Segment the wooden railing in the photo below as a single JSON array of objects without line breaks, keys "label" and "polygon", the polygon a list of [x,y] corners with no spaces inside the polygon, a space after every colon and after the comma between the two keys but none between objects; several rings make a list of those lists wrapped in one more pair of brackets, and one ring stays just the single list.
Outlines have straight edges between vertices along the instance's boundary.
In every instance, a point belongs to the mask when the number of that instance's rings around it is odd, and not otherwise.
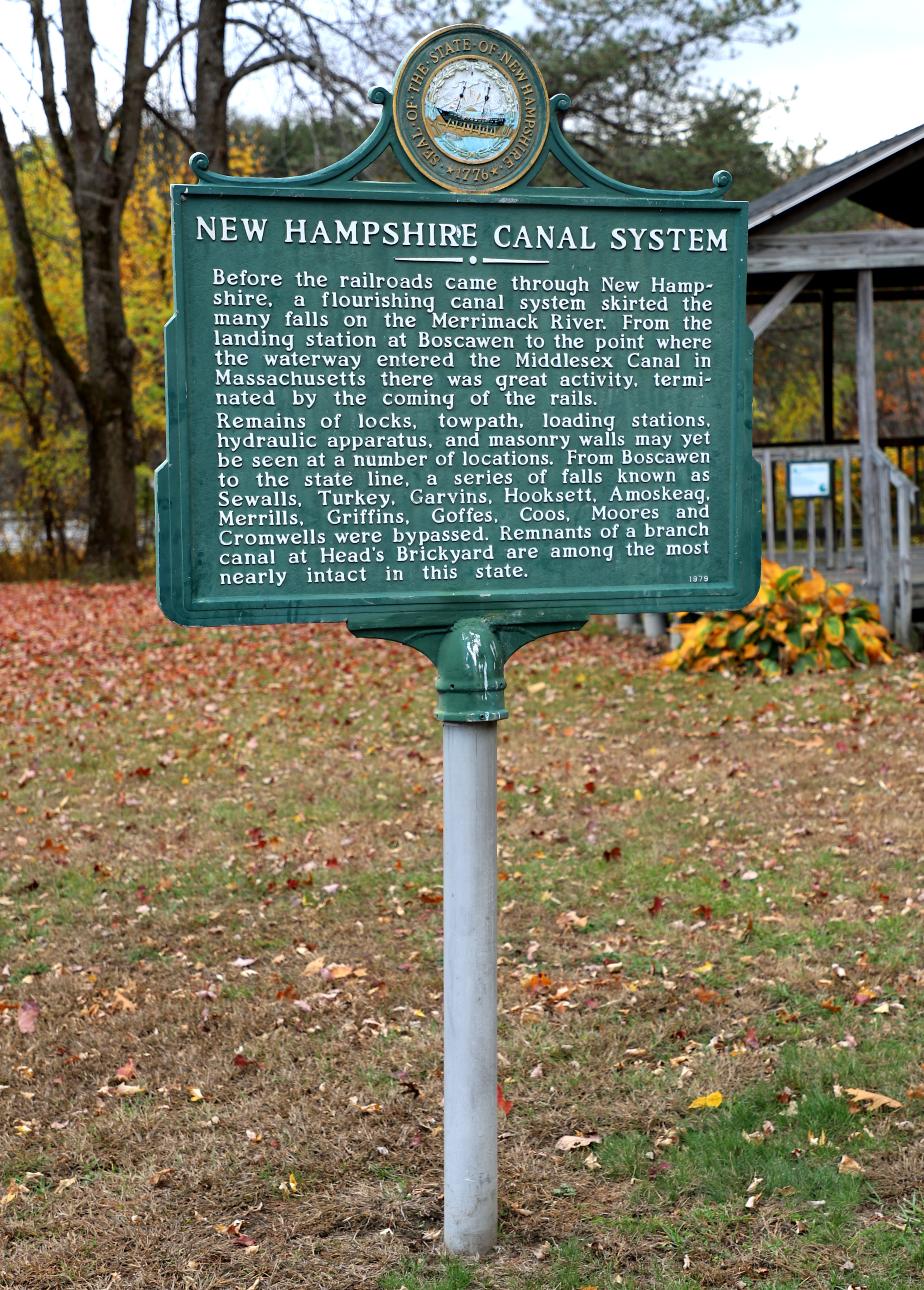
[{"label": "wooden railing", "polygon": [[924,436],[905,436],[900,438],[880,438],[879,446],[893,462],[901,472],[908,476],[917,489],[912,516],[912,531],[914,536],[921,536],[924,532]]},{"label": "wooden railing", "polygon": [[[883,620],[903,645],[911,642],[912,582],[911,543],[913,513],[918,490],[913,481],[880,449],[873,450],[865,464],[859,444],[780,446],[754,449],[763,474],[765,552],[772,559],[784,558],[789,565],[796,562],[797,520],[802,520],[798,537],[806,539],[806,562],[811,568],[819,564],[828,572],[861,570],[870,595],[878,602]],[[786,488],[786,465],[793,461],[832,461],[834,484],[832,496],[821,500],[792,501]],[[823,531],[823,556],[819,560],[819,526]]]}]

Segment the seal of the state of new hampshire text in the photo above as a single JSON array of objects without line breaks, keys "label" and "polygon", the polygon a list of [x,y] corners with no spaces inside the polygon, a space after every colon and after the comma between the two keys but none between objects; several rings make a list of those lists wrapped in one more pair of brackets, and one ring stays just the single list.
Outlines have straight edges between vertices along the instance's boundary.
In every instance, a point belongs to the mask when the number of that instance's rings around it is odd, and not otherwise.
[{"label": "seal of the state of new hampshire text", "polygon": [[407,56],[396,74],[393,111],[398,140],[415,167],[433,182],[454,192],[489,193],[511,186],[531,169],[544,148],[549,122],[548,96],[541,74],[524,49],[505,35],[477,25],[460,25],[440,30],[420,42]]}]

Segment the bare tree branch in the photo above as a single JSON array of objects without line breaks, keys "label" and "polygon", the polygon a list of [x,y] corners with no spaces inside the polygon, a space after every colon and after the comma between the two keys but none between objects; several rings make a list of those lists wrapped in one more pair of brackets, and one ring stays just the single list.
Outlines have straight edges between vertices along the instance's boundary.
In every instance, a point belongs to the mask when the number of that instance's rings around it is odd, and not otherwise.
[{"label": "bare tree branch", "polygon": [[151,74],[144,61],[147,32],[148,0],[131,0],[125,60],[119,136],[112,164],[117,178],[120,201],[124,201],[131,186],[140,144],[146,89]]},{"label": "bare tree branch", "polygon": [[28,224],[15,162],[2,113],[0,113],[0,191],[16,266],[16,290],[26,309],[44,353],[62,375],[77,402],[83,405],[85,392],[81,371],[64,342],[47,305],[31,232]]},{"label": "bare tree branch", "polygon": [[57,94],[47,21],[42,8],[42,0],[30,0],[33,23],[33,33],[39,56],[42,83],[41,100],[52,141],[65,183],[72,189],[74,185],[74,165],[69,142],[61,125],[57,102]]}]

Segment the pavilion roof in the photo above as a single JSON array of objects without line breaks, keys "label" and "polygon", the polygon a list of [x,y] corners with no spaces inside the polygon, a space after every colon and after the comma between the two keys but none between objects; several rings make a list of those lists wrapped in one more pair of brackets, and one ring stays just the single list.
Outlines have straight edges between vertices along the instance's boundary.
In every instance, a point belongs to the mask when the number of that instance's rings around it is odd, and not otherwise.
[{"label": "pavilion roof", "polygon": [[792,180],[750,204],[749,224],[751,231],[766,234],[783,232],[812,214],[846,197],[891,219],[913,227],[924,227],[924,128],[923,124]]}]

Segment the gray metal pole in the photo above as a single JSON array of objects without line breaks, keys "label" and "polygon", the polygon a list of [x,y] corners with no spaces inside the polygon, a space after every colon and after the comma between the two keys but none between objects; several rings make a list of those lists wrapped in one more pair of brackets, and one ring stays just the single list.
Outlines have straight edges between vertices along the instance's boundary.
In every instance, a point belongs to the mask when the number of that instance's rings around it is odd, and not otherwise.
[{"label": "gray metal pole", "polygon": [[449,1252],[468,1255],[486,1254],[497,1242],[497,901],[496,890],[497,828],[496,823],[497,721],[458,723],[446,721],[444,729],[444,1243]]}]

